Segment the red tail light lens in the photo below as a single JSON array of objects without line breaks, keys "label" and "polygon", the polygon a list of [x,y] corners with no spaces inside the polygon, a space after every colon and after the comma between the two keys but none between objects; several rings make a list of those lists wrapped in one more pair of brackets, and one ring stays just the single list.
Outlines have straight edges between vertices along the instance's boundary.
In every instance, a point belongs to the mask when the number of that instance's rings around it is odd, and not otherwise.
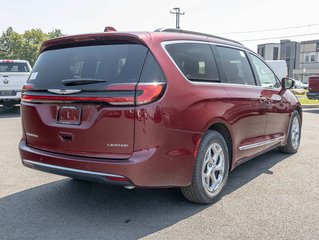
[{"label": "red tail light lens", "polygon": [[[122,96],[106,97],[90,97],[74,96],[52,95],[42,95],[28,94],[28,92],[24,92],[22,96],[22,102],[34,102],[65,101],[73,101],[96,102],[105,102],[109,103],[113,105],[135,105],[133,104],[140,105],[150,103],[159,99],[162,95],[165,89],[166,85],[165,83],[140,83],[136,86],[135,84],[123,84],[111,85],[105,88],[106,91],[122,92],[121,93]],[[29,84],[23,85],[23,90],[27,91],[34,89],[33,85]],[[136,87],[136,93],[134,92]]]},{"label": "red tail light lens", "polygon": [[99,97],[83,97],[63,96],[45,96],[29,95],[23,94],[22,99],[22,101],[27,102],[38,101],[36,100],[43,101],[75,101],[96,102],[105,102],[109,103],[113,105],[133,105],[134,103],[134,97],[105,97],[107,98]]},{"label": "red tail light lens", "polygon": [[161,97],[165,89],[166,84],[164,83],[143,83],[137,85],[137,89],[136,104],[138,105],[150,103],[156,100]]},{"label": "red tail light lens", "polygon": [[34,88],[35,87],[31,84],[27,84],[23,85],[22,91],[23,90],[33,90]]}]

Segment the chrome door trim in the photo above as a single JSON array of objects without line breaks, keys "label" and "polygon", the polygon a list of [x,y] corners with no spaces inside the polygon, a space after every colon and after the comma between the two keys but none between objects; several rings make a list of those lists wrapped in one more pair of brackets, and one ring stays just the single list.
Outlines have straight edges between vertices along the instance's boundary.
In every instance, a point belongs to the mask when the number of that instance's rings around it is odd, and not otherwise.
[{"label": "chrome door trim", "polygon": [[239,147],[239,151],[240,149],[241,151],[250,149],[263,146],[275,143],[277,143],[283,140],[284,138],[284,136],[280,137],[264,141],[252,144],[244,145]]}]

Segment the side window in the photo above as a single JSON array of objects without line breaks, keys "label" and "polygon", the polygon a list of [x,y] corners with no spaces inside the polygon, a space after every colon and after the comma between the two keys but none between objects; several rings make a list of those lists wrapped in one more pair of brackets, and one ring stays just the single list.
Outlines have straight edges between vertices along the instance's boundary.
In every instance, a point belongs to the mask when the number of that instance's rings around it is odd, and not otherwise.
[{"label": "side window", "polygon": [[279,84],[274,73],[272,71],[264,62],[254,55],[252,54],[250,54],[253,64],[255,68],[262,87],[272,88],[276,88],[279,87]]},{"label": "side window", "polygon": [[173,59],[176,64],[183,73],[190,81],[213,82],[220,82],[217,67],[214,56],[209,44],[193,43],[176,43],[172,44],[169,44],[165,47],[169,54]]},{"label": "side window", "polygon": [[246,55],[244,51],[236,49],[225,47],[216,46],[217,50],[222,62],[225,71],[227,83],[247,85],[256,85],[252,70],[249,63]]},{"label": "side window", "polygon": [[141,76],[140,81],[141,82],[150,82],[154,83],[159,82],[166,82],[166,79],[162,70],[152,54],[149,52],[148,51],[147,57],[145,61]]}]

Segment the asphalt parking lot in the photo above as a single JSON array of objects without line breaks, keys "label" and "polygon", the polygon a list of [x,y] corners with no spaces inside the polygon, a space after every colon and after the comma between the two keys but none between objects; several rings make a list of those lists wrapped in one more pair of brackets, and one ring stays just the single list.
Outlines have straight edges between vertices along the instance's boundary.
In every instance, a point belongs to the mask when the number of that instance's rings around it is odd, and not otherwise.
[{"label": "asphalt parking lot", "polygon": [[141,189],[127,190],[120,187],[77,181],[24,168],[21,164],[17,147],[21,134],[19,108],[7,112],[0,108],[0,144],[1,148],[0,163],[0,239],[135,239],[139,238],[154,239],[319,239],[319,125],[319,109],[305,109],[301,144],[299,152],[293,155],[284,155],[274,150],[242,165],[232,172],[227,186],[221,200],[213,205],[205,206],[189,203],[183,198],[178,189]]}]

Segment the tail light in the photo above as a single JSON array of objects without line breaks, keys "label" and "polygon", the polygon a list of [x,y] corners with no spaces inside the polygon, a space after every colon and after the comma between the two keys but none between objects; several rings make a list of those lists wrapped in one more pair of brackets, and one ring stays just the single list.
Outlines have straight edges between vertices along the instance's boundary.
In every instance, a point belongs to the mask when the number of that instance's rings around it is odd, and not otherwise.
[{"label": "tail light", "polygon": [[28,83],[24,85],[23,86],[22,90],[33,90],[34,89],[34,85],[32,84],[28,84]]},{"label": "tail light", "polygon": [[150,103],[155,101],[160,98],[163,94],[165,90],[166,84],[164,83],[142,83],[137,85],[136,98],[136,104],[139,105]]},{"label": "tail light", "polygon": [[134,97],[87,97],[67,96],[44,96],[23,94],[22,98],[20,99],[24,102],[39,102],[62,101],[71,102],[75,101],[88,102],[104,102],[109,103],[113,105],[134,105]]},{"label": "tail light", "polygon": [[108,97],[86,97],[78,96],[50,95],[45,95],[29,94],[25,91],[31,90],[35,90],[32,84],[27,84],[23,86],[23,92],[21,100],[24,102],[39,102],[62,101],[67,101],[98,102],[103,102],[108,103],[112,105],[136,105],[141,105],[153,102],[160,98],[163,94],[166,84],[164,83],[142,83],[137,85],[133,84],[123,84],[111,85],[105,88],[106,91],[118,92],[120,96]]}]

